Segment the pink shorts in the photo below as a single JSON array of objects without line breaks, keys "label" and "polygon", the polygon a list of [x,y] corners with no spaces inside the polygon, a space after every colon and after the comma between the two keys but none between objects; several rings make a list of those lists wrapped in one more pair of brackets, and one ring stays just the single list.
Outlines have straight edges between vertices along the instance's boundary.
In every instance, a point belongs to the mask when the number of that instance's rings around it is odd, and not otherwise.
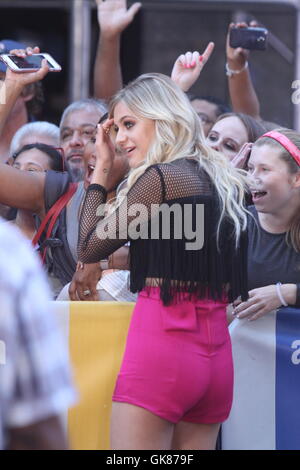
[{"label": "pink shorts", "polygon": [[129,403],[146,409],[156,415],[171,422],[186,421],[196,423],[222,423],[228,416],[231,408],[233,389],[233,370],[231,345],[226,318],[226,303],[209,300],[199,300],[195,302],[184,300],[175,305],[165,307],[159,299],[159,287],[140,292],[133,314],[128,335],[125,353],[113,396],[113,401]]}]

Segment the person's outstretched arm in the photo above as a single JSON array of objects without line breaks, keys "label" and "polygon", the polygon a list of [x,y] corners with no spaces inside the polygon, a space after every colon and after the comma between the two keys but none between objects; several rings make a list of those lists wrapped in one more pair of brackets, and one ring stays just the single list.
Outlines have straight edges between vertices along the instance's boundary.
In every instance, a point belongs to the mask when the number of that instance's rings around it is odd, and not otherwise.
[{"label": "person's outstretched arm", "polygon": [[94,96],[100,99],[109,100],[117,91],[121,89],[123,85],[120,61],[120,50],[121,34],[133,20],[141,5],[140,3],[134,3],[128,10],[126,0],[96,0],[98,12],[98,21],[100,29],[100,33],[94,69]]},{"label": "person's outstretched arm", "polygon": [[[0,203],[19,208],[31,210],[39,214],[44,209],[44,193],[45,175],[40,173],[24,172],[11,167],[5,164],[0,164]],[[49,70],[45,62],[39,71],[30,73],[15,73],[8,69],[7,70],[3,86],[6,87],[2,91],[2,100],[0,104],[0,135],[6,120],[17,99],[26,85],[42,80]],[[39,48],[27,48],[26,51],[11,51],[21,57],[27,54],[39,53]]]},{"label": "person's outstretched arm", "polygon": [[44,199],[45,177],[45,172],[35,172],[21,171],[6,164],[0,162],[0,203],[14,208],[29,210],[41,216],[42,217],[44,209]]},{"label": "person's outstretched arm", "polygon": [[[241,112],[249,115],[257,119],[260,119],[260,106],[258,98],[254,88],[249,70],[248,63],[249,51],[241,48],[231,48],[229,44],[229,36],[230,30],[234,27],[247,27],[247,23],[240,23],[236,24],[232,23],[229,26],[226,43],[226,50],[227,64],[229,72],[228,79],[229,92],[233,110],[236,112]],[[251,27],[255,25],[251,23]]]}]

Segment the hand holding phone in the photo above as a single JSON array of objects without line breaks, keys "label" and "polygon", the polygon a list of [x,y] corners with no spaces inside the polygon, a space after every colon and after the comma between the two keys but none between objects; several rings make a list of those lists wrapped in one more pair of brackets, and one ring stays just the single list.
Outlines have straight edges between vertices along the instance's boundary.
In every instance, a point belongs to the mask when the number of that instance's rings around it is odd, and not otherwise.
[{"label": "hand holding phone", "polygon": [[8,68],[14,72],[34,72],[39,70],[42,66],[43,60],[46,60],[50,72],[57,72],[61,71],[61,67],[53,58],[50,54],[44,53],[39,53],[37,54],[25,55],[21,56],[13,54],[4,54],[0,56],[0,59],[6,64]]},{"label": "hand holding phone", "polygon": [[243,27],[241,28],[237,27],[231,28],[230,33],[229,39],[229,43],[230,47],[235,48],[241,48],[249,50],[265,50],[267,46],[267,42],[268,30],[264,28],[249,26],[251,27]]},{"label": "hand holding phone", "polygon": [[[47,64],[47,60],[44,58],[41,62],[41,68],[35,68],[34,71],[27,69],[26,70],[27,73],[19,73],[25,71],[18,67],[19,71],[15,71],[16,67],[8,67],[6,71],[5,81],[6,87],[6,91],[11,90],[11,93],[19,93],[24,87],[28,85],[44,79],[44,77],[48,74],[49,70],[49,66]],[[38,47],[33,48],[29,47],[25,49],[17,49],[11,50],[9,55],[16,56],[18,59],[23,58],[21,59],[29,58],[33,55],[41,53]]]}]

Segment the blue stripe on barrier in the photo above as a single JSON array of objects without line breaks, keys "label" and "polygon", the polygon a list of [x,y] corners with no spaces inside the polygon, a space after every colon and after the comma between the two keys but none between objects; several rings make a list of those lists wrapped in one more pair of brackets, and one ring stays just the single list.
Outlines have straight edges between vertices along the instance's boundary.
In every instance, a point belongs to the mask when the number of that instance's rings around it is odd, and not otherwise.
[{"label": "blue stripe on barrier", "polygon": [[300,406],[299,402],[300,394],[300,309],[286,308],[282,308],[277,312],[276,325],[276,386],[275,390],[276,432],[276,450],[300,450]]}]

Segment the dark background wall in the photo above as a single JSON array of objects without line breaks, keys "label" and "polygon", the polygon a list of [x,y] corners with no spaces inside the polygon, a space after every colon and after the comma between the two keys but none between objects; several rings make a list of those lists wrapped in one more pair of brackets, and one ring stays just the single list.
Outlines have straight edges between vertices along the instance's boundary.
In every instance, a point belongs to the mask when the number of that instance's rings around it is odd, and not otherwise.
[{"label": "dark background wall", "polygon": [[[126,80],[130,79],[140,73],[155,71],[169,74],[175,58],[182,52],[190,50],[198,50],[203,51],[208,42],[212,40],[216,45],[210,60],[192,91],[206,95],[214,95],[228,102],[228,95],[227,78],[225,74],[225,42],[228,25],[234,13],[241,10],[247,12],[250,18],[254,17],[264,25],[291,50],[295,52],[296,20],[296,14],[294,9],[285,5],[264,4],[263,0],[259,4],[240,2],[239,4],[227,2],[195,2],[181,1],[177,5],[173,2],[154,1],[153,5],[145,8],[136,19],[136,23],[131,26],[124,36],[123,64],[124,76]],[[294,62],[289,63],[270,45],[267,52],[252,52],[250,60],[250,69],[261,104],[261,114],[265,119],[277,122],[287,126],[293,126],[293,108],[291,100],[291,85],[294,78]]]},{"label": "dark background wall", "polygon": [[35,7],[33,2],[16,2],[12,0],[9,2],[4,2],[0,0],[0,40],[5,39],[12,39],[20,41],[26,45],[38,45],[42,52],[49,52],[62,66],[62,72],[58,73],[49,73],[43,82],[45,97],[45,105],[43,114],[41,118],[58,123],[62,109],[68,104],[68,92],[69,42],[69,23],[70,13],[69,8],[64,8],[63,3],[61,8],[40,8],[37,3]]},{"label": "dark background wall", "polygon": [[[125,83],[144,72],[160,72],[169,74],[175,59],[180,53],[190,50],[198,50],[203,51],[207,43],[212,40],[217,44],[215,50],[193,91],[205,95],[213,95],[227,101],[228,97],[227,82],[224,69],[225,63],[225,38],[228,25],[234,13],[242,10],[262,23],[291,50],[295,52],[296,20],[296,13],[294,9],[283,2],[279,4],[242,2],[181,0],[177,2],[169,0],[142,1],[143,7],[136,17],[134,22],[123,35],[122,56],[122,64]],[[70,8],[73,0],[63,0],[59,3],[48,1],[41,8],[41,1],[22,2],[14,0],[6,1],[1,0],[0,5],[0,39],[11,38],[22,40],[29,44],[40,44],[42,50],[50,52],[63,66],[63,72],[59,74],[49,74],[45,81],[46,98],[45,117],[58,122],[61,111],[68,103],[68,90],[70,77],[68,73],[69,63],[69,54]],[[261,104],[261,113],[264,118],[291,127],[293,123],[293,109],[291,99],[291,85],[294,78],[294,61],[288,62],[272,47],[266,52],[255,52],[251,54],[251,72]],[[92,63],[96,48],[98,33],[96,11],[93,7],[91,28],[92,42],[91,53]]]}]

